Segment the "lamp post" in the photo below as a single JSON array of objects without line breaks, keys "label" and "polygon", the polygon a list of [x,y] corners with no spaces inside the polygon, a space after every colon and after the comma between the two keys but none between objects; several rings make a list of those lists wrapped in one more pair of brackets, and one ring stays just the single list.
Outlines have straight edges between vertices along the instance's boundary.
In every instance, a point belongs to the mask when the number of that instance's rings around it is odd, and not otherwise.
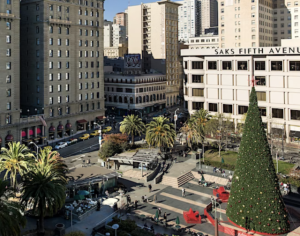
[{"label": "lamp post", "polygon": [[71,229],[73,230],[72,216],[72,212],[74,209],[73,205],[71,203],[71,207],[70,205],[69,209],[71,212]]},{"label": "lamp post", "polygon": [[118,224],[114,224],[113,226],[112,224],[112,227],[115,231],[115,236],[117,236],[117,230],[119,227],[119,225]]},{"label": "lamp post", "polygon": [[31,144],[33,144],[37,149],[37,161],[38,159],[39,147],[33,142],[28,143]]},{"label": "lamp post", "polygon": [[284,133],[285,129],[285,124],[286,124],[284,121],[282,132],[282,156],[284,160],[284,140],[285,134],[284,136],[285,131]]},{"label": "lamp post", "polygon": [[176,124],[177,118],[176,113],[179,109],[178,107],[175,111],[174,116],[174,120],[175,132],[176,134]]}]

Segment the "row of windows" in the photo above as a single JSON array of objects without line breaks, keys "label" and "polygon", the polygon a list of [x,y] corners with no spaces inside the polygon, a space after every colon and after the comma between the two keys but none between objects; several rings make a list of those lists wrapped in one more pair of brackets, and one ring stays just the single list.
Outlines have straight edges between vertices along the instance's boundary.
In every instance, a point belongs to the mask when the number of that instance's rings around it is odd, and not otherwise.
[{"label": "row of windows", "polygon": [[[90,108],[90,104],[86,104],[85,107],[85,111],[94,110],[95,110],[95,103],[92,103]],[[55,110],[51,108],[50,108],[49,112],[49,116],[52,117],[54,117],[56,114],[55,115]],[[63,115],[63,109],[61,108],[57,108],[57,116],[58,115]],[[65,107],[65,114],[70,114],[71,110],[70,112],[70,107],[66,106],[68,107]],[[79,106],[79,112],[83,112],[84,110],[84,106],[85,105],[81,104]],[[100,102],[98,102],[97,105],[97,109],[100,109]]]},{"label": "row of windows", "polygon": [[[54,97],[49,97],[49,105],[53,105],[54,103]],[[62,100],[62,96],[58,96],[57,99],[57,103],[59,104],[63,102]],[[79,94],[78,96],[78,100],[80,101],[83,100],[83,94]],[[65,97],[65,102],[67,102],[67,104],[70,100],[70,96],[68,95],[66,96]],[[89,93],[85,93],[87,94],[84,94],[85,100],[88,100],[89,98]],[[95,95],[94,93],[90,93],[90,99],[95,99]],[[96,93],[96,98],[99,99],[100,95],[99,96],[99,92]]]},{"label": "row of windows", "polygon": [[114,83],[137,83],[135,84],[142,83],[148,83],[157,82],[166,81],[166,78],[162,77],[158,77],[160,78],[152,78],[136,79],[135,80],[129,79],[115,79],[105,78],[105,82]]},{"label": "row of windows", "polygon": [[[283,69],[283,61],[271,61],[270,66],[270,70],[273,71],[282,71]],[[289,71],[300,71],[300,61],[289,61]],[[263,71],[266,70],[266,61],[255,61],[255,70]],[[233,68],[233,62],[231,61],[222,61],[221,66],[222,66],[222,70],[232,70]],[[237,61],[237,70],[248,70],[248,61]],[[218,68],[218,62],[216,61],[208,61],[207,64],[207,69],[210,70],[217,70]],[[198,69],[203,70],[203,61],[192,61],[192,68],[190,69]],[[184,64],[184,69],[188,69],[188,63],[186,60]]]},{"label": "row of windows", "polygon": [[[136,93],[140,93],[144,92],[155,91],[164,90],[165,88],[165,86],[153,86],[153,87],[137,88],[136,89]],[[125,91],[127,93],[134,93],[134,89],[130,88],[126,88],[125,90],[122,88],[116,88],[116,89],[113,87],[105,87],[104,90],[110,92],[108,91],[115,92],[123,92]]]},{"label": "row of windows", "polygon": [[[136,97],[136,101],[135,102],[136,104],[143,103],[151,102],[155,101],[164,100],[165,98],[165,94],[156,94],[158,95],[153,94],[153,95],[142,96]],[[125,104],[131,103],[129,104],[134,104],[134,98],[130,97],[128,100],[128,97],[116,96],[108,96],[108,100],[107,100],[107,96],[105,94],[105,99],[109,102],[122,103],[127,103]]]},{"label": "row of windows", "polygon": [[[88,89],[89,87],[89,83],[85,83],[85,89]],[[83,86],[82,85],[84,84],[80,83],[79,84],[79,88],[81,91]],[[94,82],[92,82],[91,85],[91,89],[95,88],[94,87]],[[100,84],[101,83],[97,82],[97,88],[99,88]]]}]

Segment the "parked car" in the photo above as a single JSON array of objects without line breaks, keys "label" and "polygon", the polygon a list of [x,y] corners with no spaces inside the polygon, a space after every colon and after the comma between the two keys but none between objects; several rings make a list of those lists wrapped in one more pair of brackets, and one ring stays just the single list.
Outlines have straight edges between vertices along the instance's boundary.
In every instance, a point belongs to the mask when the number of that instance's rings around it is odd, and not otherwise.
[{"label": "parked car", "polygon": [[99,130],[96,130],[90,134],[91,136],[96,137],[94,136],[99,136]]},{"label": "parked car", "polygon": [[56,149],[58,150],[63,148],[69,145],[65,142],[61,142],[59,143],[55,146],[55,150]]},{"label": "parked car", "polygon": [[79,140],[75,139],[69,139],[71,140],[67,141],[67,144],[70,145],[77,142]]},{"label": "parked car", "polygon": [[107,133],[111,131],[112,129],[112,127],[110,126],[108,126],[102,130],[102,133]]},{"label": "parked car", "polygon": [[88,134],[83,134],[79,139],[81,140],[85,140],[89,139],[90,135]]}]

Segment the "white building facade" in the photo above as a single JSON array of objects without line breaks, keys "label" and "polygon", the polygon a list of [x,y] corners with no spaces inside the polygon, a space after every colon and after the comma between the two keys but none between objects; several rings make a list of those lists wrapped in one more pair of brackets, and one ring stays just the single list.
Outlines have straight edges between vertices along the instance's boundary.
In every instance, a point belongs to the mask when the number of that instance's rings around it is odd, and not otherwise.
[{"label": "white building facade", "polygon": [[200,23],[199,21],[200,17],[200,13],[198,5],[198,0],[184,0],[177,3],[183,4],[178,8],[178,40],[181,41],[187,42],[190,37],[194,37],[198,35],[200,32]]},{"label": "white building facade", "polygon": [[105,74],[105,96],[106,100],[105,105],[108,110],[112,108],[116,111],[118,115],[122,115],[130,113],[130,111],[138,110],[144,114],[163,109],[166,105],[166,75],[160,74],[130,74],[118,73],[110,72]]},{"label": "white building facade", "polygon": [[236,126],[242,119],[243,114],[247,113],[249,102],[249,97],[252,85],[251,81],[254,77],[257,83],[256,88],[258,99],[258,103],[263,120],[269,133],[272,128],[273,133],[279,133],[284,132],[287,142],[297,142],[300,135],[300,48],[299,40],[293,42],[289,39],[282,47],[249,48],[219,49],[190,49],[182,50],[181,54],[184,58],[185,85],[184,90],[184,98],[189,112],[192,113],[201,108],[208,110],[211,114],[222,113],[231,117]]},{"label": "white building facade", "polygon": [[202,36],[189,38],[188,41],[189,42],[184,45],[188,45],[189,49],[211,49],[218,48],[219,46],[219,36],[217,35],[204,35]]}]

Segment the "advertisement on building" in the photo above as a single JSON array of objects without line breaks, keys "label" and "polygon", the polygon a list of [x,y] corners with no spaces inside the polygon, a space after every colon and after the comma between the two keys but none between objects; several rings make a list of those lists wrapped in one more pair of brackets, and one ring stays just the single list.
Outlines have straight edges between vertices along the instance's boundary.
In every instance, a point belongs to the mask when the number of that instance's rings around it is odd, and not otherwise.
[{"label": "advertisement on building", "polygon": [[141,68],[141,58],[140,54],[125,54],[124,57],[124,68]]}]

